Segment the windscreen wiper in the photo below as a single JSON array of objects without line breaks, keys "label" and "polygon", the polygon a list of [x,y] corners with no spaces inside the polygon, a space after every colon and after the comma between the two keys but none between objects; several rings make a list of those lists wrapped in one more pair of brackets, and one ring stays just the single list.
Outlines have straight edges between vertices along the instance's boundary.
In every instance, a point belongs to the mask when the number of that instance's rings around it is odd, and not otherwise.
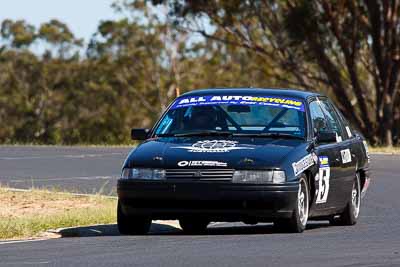
[{"label": "windscreen wiper", "polygon": [[173,137],[177,135],[174,134],[156,134],[155,137]]},{"label": "windscreen wiper", "polygon": [[179,137],[196,136],[230,136],[234,135],[230,132],[228,131],[222,131],[208,130],[206,131],[195,131],[191,132],[181,133],[174,134],[175,137]]},{"label": "windscreen wiper", "polygon": [[296,139],[304,140],[304,137],[294,135],[285,133],[250,133],[252,134],[236,133],[238,134],[233,134],[233,136],[253,137],[267,138],[271,138]]}]

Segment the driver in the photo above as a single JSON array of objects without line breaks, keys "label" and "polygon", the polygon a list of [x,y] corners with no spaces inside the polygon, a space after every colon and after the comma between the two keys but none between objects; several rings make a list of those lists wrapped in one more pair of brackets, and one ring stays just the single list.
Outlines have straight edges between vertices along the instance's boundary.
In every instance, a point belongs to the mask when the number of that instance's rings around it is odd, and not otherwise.
[{"label": "driver", "polygon": [[191,129],[202,130],[214,130],[218,129],[218,130],[222,129],[218,122],[218,113],[213,106],[204,106],[198,107],[200,106],[197,107],[193,107],[193,108],[189,125]]}]

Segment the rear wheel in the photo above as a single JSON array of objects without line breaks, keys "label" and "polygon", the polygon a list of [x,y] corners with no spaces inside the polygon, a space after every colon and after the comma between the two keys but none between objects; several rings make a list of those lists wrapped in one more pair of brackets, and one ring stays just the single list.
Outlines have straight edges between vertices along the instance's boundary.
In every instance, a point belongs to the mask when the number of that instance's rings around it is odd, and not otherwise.
[{"label": "rear wheel", "polygon": [[209,222],[203,219],[183,218],[179,220],[179,223],[184,232],[188,234],[200,234],[205,233],[206,230],[209,223]]},{"label": "rear wheel", "polygon": [[150,228],[151,224],[151,218],[143,216],[132,215],[128,215],[123,212],[120,202],[118,200],[117,215],[117,219],[118,229],[121,235],[142,235],[147,234]]},{"label": "rear wheel", "polygon": [[349,202],[346,206],[345,210],[338,216],[335,216],[330,219],[330,223],[333,225],[355,225],[359,216],[361,200],[361,191],[360,178],[358,173],[356,173],[351,193],[351,197]]},{"label": "rear wheel", "polygon": [[292,217],[288,219],[280,219],[274,222],[274,225],[279,231],[295,233],[300,233],[304,231],[308,220],[309,210],[309,189],[306,176],[304,174],[300,177],[299,184],[299,189],[297,197],[297,204]]}]

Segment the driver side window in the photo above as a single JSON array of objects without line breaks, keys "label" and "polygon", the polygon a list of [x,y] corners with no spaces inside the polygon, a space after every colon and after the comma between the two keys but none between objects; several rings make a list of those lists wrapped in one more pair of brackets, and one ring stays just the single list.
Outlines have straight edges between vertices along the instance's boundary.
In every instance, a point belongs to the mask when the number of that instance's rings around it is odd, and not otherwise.
[{"label": "driver side window", "polygon": [[311,115],[313,131],[314,135],[315,135],[320,132],[328,131],[329,130],[328,125],[327,125],[325,116],[320,106],[317,101],[314,101],[309,104],[310,114]]},{"label": "driver side window", "polygon": [[329,126],[337,135],[338,140],[340,140],[341,141],[344,135],[340,124],[339,123],[339,119],[336,113],[333,109],[331,105],[330,106],[327,100],[320,100],[320,105],[325,115]]}]

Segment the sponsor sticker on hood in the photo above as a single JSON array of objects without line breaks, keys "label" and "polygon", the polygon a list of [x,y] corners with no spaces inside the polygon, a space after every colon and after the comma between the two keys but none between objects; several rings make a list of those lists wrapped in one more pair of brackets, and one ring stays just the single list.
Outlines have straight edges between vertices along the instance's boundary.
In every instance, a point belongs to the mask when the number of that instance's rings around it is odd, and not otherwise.
[{"label": "sponsor sticker on hood", "polygon": [[229,152],[233,150],[250,149],[254,149],[253,147],[242,145],[238,145],[238,141],[222,140],[206,140],[202,141],[199,141],[191,145],[185,146],[180,146],[174,147],[172,148],[185,149],[190,152],[207,153],[222,153]]},{"label": "sponsor sticker on hood", "polygon": [[227,163],[226,162],[214,161],[182,161],[178,162],[178,164],[179,167],[227,167]]}]

